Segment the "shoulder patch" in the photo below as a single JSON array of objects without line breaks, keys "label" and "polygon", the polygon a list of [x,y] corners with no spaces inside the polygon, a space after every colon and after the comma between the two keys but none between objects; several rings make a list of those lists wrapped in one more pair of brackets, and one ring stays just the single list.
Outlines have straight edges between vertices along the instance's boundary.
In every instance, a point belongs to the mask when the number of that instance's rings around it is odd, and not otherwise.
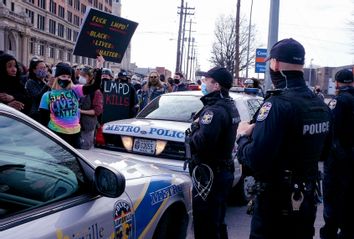
[{"label": "shoulder patch", "polygon": [[201,124],[210,124],[212,122],[213,116],[214,115],[212,111],[206,111],[203,115],[201,119]]},{"label": "shoulder patch", "polygon": [[270,111],[272,106],[271,102],[265,102],[262,106],[260,110],[259,111],[257,118],[257,121],[262,121],[266,119]]},{"label": "shoulder patch", "polygon": [[337,102],[337,100],[336,99],[332,99],[329,103],[328,105],[331,110],[335,109]]}]

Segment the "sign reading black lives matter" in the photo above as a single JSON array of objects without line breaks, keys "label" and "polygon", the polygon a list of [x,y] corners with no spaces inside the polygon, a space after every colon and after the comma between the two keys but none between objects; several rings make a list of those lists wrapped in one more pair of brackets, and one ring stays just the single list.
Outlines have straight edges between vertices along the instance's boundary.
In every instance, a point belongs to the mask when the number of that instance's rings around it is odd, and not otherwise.
[{"label": "sign reading black lives matter", "polygon": [[91,58],[95,58],[100,54],[108,61],[120,63],[131,39],[138,25],[138,23],[92,8],[89,8],[86,12],[74,49],[73,54]]}]

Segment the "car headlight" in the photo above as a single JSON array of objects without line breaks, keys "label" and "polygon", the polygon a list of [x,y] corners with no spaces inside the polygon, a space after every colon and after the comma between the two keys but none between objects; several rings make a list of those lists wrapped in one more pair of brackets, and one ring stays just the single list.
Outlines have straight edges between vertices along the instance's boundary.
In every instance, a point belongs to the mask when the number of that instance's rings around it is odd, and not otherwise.
[{"label": "car headlight", "polygon": [[127,151],[131,151],[133,146],[133,138],[129,136],[121,136],[122,142],[124,146]]},{"label": "car headlight", "polygon": [[162,150],[164,150],[167,143],[167,141],[159,140],[157,140],[156,143],[156,155],[158,155],[164,151]]}]

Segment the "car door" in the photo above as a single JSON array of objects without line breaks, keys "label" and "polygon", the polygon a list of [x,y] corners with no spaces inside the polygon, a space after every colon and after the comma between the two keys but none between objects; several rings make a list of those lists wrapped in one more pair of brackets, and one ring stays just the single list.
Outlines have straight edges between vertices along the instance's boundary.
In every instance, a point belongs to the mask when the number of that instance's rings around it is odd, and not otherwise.
[{"label": "car door", "polygon": [[131,203],[125,192],[120,198],[108,198],[97,195],[92,191],[93,168],[82,159],[72,150],[56,138],[23,119],[10,115],[0,113],[0,239],[27,238],[41,238],[74,239],[88,238],[92,239],[107,238],[135,238],[133,208]]}]

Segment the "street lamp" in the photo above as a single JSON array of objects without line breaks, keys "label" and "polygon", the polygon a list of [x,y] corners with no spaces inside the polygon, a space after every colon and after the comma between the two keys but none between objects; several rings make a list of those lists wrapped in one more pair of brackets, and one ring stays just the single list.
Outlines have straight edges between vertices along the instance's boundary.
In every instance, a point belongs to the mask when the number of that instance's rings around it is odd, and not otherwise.
[{"label": "street lamp", "polygon": [[311,87],[312,73],[312,61],[315,59],[311,58],[310,62],[310,66],[309,79],[309,87]]},{"label": "street lamp", "polygon": [[252,12],[253,4],[253,0],[251,2],[250,15],[249,20],[248,37],[247,55],[246,66],[246,80],[248,77],[248,73],[249,63],[250,45],[251,29],[251,22]]}]

